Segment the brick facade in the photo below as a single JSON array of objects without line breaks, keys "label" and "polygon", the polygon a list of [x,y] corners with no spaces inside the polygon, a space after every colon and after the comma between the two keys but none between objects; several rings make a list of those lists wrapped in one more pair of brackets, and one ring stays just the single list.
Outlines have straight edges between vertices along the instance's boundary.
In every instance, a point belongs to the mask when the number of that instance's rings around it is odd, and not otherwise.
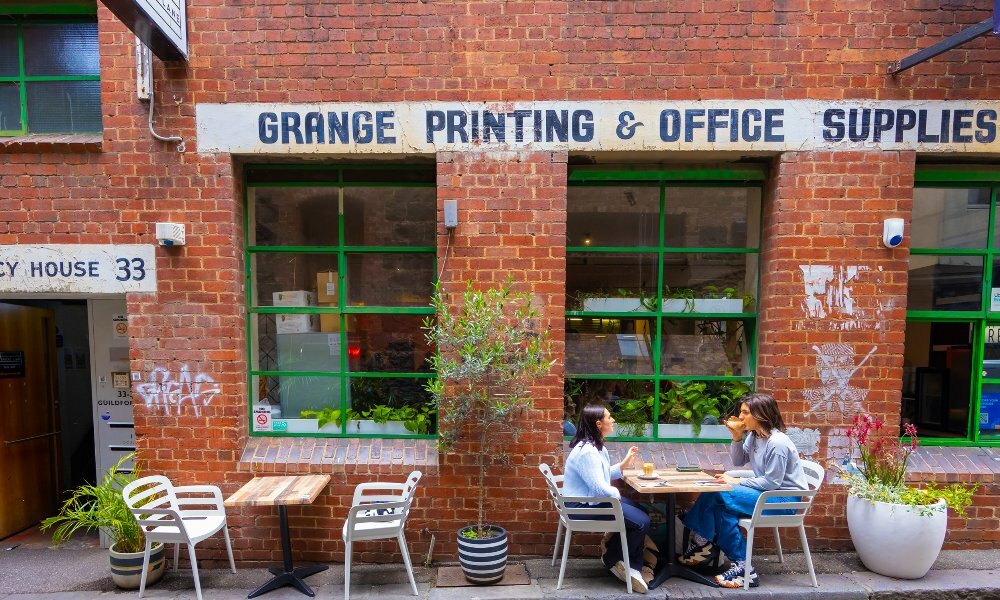
[{"label": "brick facade", "polygon": [[[158,369],[179,380],[185,374],[208,373],[220,389],[212,405],[168,415],[137,402],[135,410],[139,454],[151,472],[163,472],[181,483],[217,483],[229,494],[250,478],[252,472],[330,472],[334,481],[316,505],[290,511],[297,558],[315,561],[343,560],[340,532],[354,485],[380,475],[401,478],[414,467],[426,471],[410,527],[411,554],[419,562],[436,536],[435,557],[452,559],[455,530],[473,519],[475,500],[468,491],[474,478],[467,447],[441,457],[423,441],[278,441],[251,437],[248,433],[241,157],[197,153],[194,107],[200,103],[270,102],[274,103],[444,101],[796,99],[995,99],[1000,47],[984,36],[895,78],[886,75],[885,64],[989,16],[992,3],[929,5],[922,2],[857,0],[818,8],[815,3],[723,0],[588,2],[345,2],[298,0],[280,3],[188,4],[190,63],[156,66],[156,129],[185,139],[185,152],[149,137],[146,107],[135,99],[133,35],[98,5],[104,135],[0,139],[0,244],[152,244],[155,221],[187,222],[187,246],[157,250],[158,293],[128,295],[131,369],[148,381]],[[916,153],[870,150],[845,152],[793,152],[757,159],[769,168],[763,211],[757,386],[776,394],[792,427],[820,432],[819,457],[836,457],[851,415],[823,398],[821,360],[845,360],[844,345],[866,359],[849,383],[865,391],[864,408],[892,422],[899,421],[908,249],[879,246],[882,218],[910,217]],[[450,242],[439,224],[437,246],[445,286],[456,290],[466,278],[485,283],[510,276],[537,301],[560,363],[539,383],[527,433],[513,448],[516,464],[490,484],[494,520],[511,528],[513,554],[550,553],[555,521],[536,464],[563,462],[561,437],[565,291],[566,186],[570,157],[564,152],[476,152],[442,152],[436,155],[438,212],[446,199],[458,199],[462,221]],[[927,453],[915,476],[982,481],[986,486],[966,520],[951,520],[949,547],[996,547],[1000,541],[1000,463],[994,450],[969,449]],[[277,514],[265,509],[230,510],[236,560],[269,563],[279,558]],[[817,549],[848,547],[842,487],[830,486],[818,499],[808,534]],[[821,266],[838,277],[853,277],[854,306],[803,306],[802,279]],[[357,560],[395,560],[395,543],[362,543]],[[601,161],[677,162],[664,154]],[[717,163],[741,158],[717,153],[706,159]],[[725,466],[707,457],[704,466]]]}]

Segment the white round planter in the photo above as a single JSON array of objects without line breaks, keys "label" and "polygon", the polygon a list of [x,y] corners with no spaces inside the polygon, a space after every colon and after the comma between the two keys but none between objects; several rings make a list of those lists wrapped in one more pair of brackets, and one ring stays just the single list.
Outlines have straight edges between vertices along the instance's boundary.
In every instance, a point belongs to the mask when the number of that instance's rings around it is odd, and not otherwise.
[{"label": "white round planter", "polygon": [[925,510],[932,508],[930,514],[920,514],[919,507],[885,503],[858,498],[849,494],[847,502],[847,518],[851,538],[861,561],[870,570],[879,574],[902,579],[917,579],[926,575],[936,559],[942,547],[947,527],[947,515],[946,504],[943,499],[931,507],[921,507]]}]

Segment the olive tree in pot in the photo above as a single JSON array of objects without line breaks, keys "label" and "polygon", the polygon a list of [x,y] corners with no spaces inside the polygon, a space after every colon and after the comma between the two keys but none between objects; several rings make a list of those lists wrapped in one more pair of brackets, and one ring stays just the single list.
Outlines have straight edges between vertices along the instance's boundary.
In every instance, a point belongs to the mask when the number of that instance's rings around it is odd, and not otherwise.
[{"label": "olive tree in pot", "polygon": [[529,389],[536,379],[547,374],[553,363],[548,360],[548,335],[537,331],[537,314],[526,294],[513,292],[513,282],[509,279],[499,286],[480,291],[469,281],[459,303],[452,305],[450,296],[438,284],[432,300],[436,319],[425,319],[426,340],[436,351],[427,359],[438,377],[426,386],[441,412],[438,445],[442,451],[451,450],[459,441],[467,441],[474,450],[477,470],[477,522],[459,530],[457,537],[461,565],[467,580],[477,584],[492,584],[502,580],[507,560],[508,535],[505,528],[491,523],[486,514],[486,472],[488,467],[510,463],[505,450],[518,435],[523,414],[531,405]]},{"label": "olive tree in pot", "polygon": [[[126,466],[128,461],[134,459],[134,453],[121,458],[103,477],[100,484],[85,484],[75,489],[64,503],[57,515],[43,520],[41,530],[53,529],[53,541],[57,544],[70,538],[79,530],[89,531],[97,529],[105,533],[112,542],[109,550],[112,579],[117,586],[124,589],[138,589],[140,584],[145,544],[144,535],[136,519],[130,511],[122,495],[122,488],[139,478],[139,467],[137,463],[131,471]],[[165,561],[163,543],[155,543],[151,551],[147,577],[147,585],[157,582],[163,575]]]}]

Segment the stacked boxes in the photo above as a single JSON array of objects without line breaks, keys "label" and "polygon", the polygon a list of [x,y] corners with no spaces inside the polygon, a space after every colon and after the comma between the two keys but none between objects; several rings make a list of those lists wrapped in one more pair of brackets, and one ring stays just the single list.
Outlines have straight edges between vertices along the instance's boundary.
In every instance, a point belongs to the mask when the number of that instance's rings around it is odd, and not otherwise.
[{"label": "stacked boxes", "polygon": [[[319,322],[318,315],[298,314],[279,314],[274,316],[276,321],[276,330],[278,334],[303,333],[319,331]],[[316,302],[316,295],[312,292],[302,290],[292,291],[273,292],[272,298],[274,306],[291,307],[314,306]]]},{"label": "stacked boxes", "polygon": [[[338,279],[336,271],[321,271],[317,273],[317,297],[319,306],[338,307]],[[323,332],[340,332],[340,314],[321,314],[320,319],[319,330]]]}]

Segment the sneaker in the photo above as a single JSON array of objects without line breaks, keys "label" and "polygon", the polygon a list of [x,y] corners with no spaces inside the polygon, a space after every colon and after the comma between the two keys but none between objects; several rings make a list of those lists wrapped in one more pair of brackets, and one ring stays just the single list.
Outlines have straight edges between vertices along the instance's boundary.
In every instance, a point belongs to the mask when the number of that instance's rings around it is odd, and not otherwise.
[{"label": "sneaker", "polygon": [[[740,563],[734,563],[731,568],[722,574],[715,577],[715,581],[720,587],[733,588],[740,588],[744,587],[746,575],[745,570],[745,565]],[[760,580],[755,570],[751,569],[749,576],[750,580],[749,587],[755,587],[759,586]]]},{"label": "sneaker", "polygon": [[717,546],[711,542],[707,542],[701,545],[693,544],[681,555],[677,559],[680,564],[691,567],[695,567],[707,565],[718,558],[719,550]]},{"label": "sneaker", "polygon": [[641,572],[635,569],[630,568],[629,570],[632,582],[632,591],[643,594],[648,593],[648,586]]},{"label": "sneaker", "polygon": [[626,575],[629,569],[624,565],[623,561],[619,560],[610,570],[612,574],[613,574],[624,583],[626,580]]}]

